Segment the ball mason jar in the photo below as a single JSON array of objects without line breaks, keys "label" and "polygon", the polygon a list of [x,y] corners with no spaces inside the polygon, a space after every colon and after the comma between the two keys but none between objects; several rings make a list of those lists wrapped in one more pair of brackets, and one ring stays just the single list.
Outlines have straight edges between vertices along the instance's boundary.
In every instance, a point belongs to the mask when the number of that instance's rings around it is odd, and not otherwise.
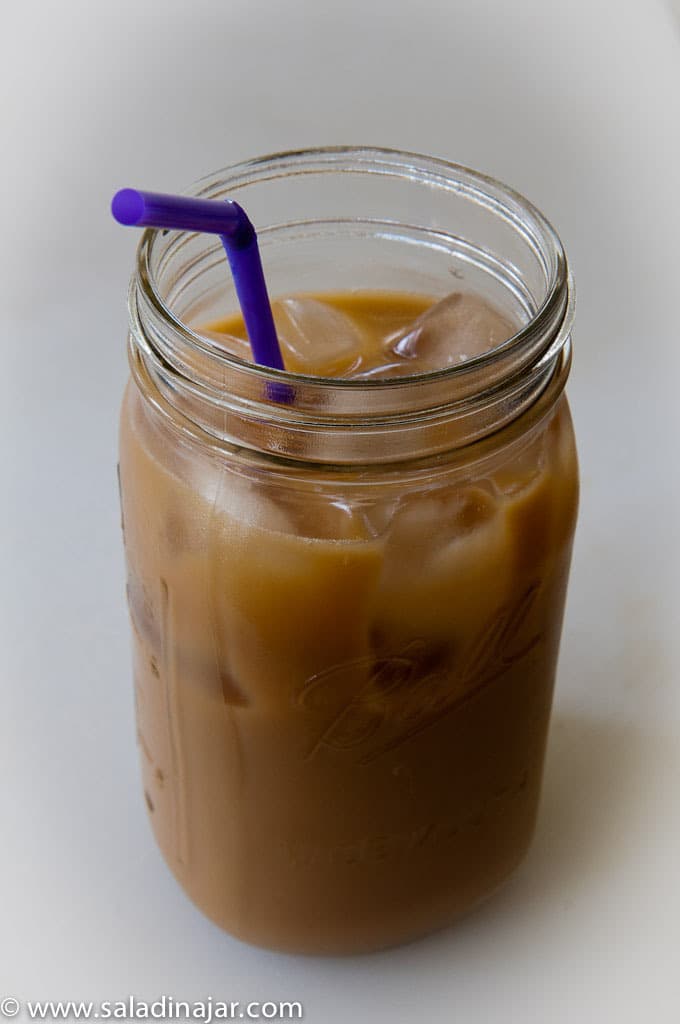
[{"label": "ball mason jar", "polygon": [[417,155],[374,149],[333,148],[271,156],[223,170],[192,188],[193,196],[239,199],[257,227],[270,294],[385,289],[443,296],[457,288],[484,295],[519,325],[513,337],[490,352],[441,371],[389,380],[323,379],[270,370],[241,361],[196,328],[239,309],[217,237],[148,229],[142,238],[130,291],[129,380],[122,408],[119,466],[133,646],[137,726],[145,795],[153,831],[167,864],[194,903],[231,934],[262,946],[313,953],[357,952],[396,944],[445,925],[498,888],[523,857],[534,829],[577,506],[577,461],[564,387],[569,372],[573,297],[565,251],[553,229],[530,203],[502,184],[462,167]]}]

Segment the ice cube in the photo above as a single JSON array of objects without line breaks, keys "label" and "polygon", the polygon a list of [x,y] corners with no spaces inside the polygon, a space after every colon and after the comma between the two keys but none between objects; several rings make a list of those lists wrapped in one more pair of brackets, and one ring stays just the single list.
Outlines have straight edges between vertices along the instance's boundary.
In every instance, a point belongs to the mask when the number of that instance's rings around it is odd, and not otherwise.
[{"label": "ice cube", "polygon": [[252,352],[249,342],[245,339],[237,337],[222,331],[213,330],[205,328],[193,328],[196,333],[205,338],[217,344],[226,354],[235,356],[243,361],[253,362]]},{"label": "ice cube", "polygon": [[362,380],[386,380],[390,378],[401,377],[405,377],[418,372],[417,368],[413,366],[408,362],[402,360],[398,363],[393,361],[368,368],[361,367],[353,372],[349,372],[345,375],[351,379]]},{"label": "ice cube", "polygon": [[489,488],[461,484],[437,488],[428,493],[418,494],[404,500],[401,508],[395,514],[390,534],[390,547],[398,553],[395,563],[395,570],[401,573],[411,561],[418,574],[422,572],[424,564],[438,545],[468,534],[494,516],[497,511],[497,502]]},{"label": "ice cube", "polygon": [[494,348],[513,335],[516,329],[510,321],[477,295],[456,292],[449,295],[434,305],[418,318],[413,324],[387,339],[388,356],[396,356],[413,361],[412,373],[423,372],[456,365]]},{"label": "ice cube", "polygon": [[296,536],[334,541],[357,541],[372,540],[374,536],[367,521],[359,508],[354,508],[352,503],[341,498],[325,495],[321,492],[317,494],[289,489],[287,493],[278,496],[293,524]]},{"label": "ice cube", "polygon": [[505,459],[502,464],[492,471],[490,475],[491,482],[500,496],[513,496],[531,488],[546,471],[547,465],[544,434],[541,432],[535,440]]},{"label": "ice cube", "polygon": [[301,297],[289,297],[275,301],[272,305],[272,310],[286,369],[296,372],[320,376],[341,376],[356,368],[360,363],[363,340],[362,332],[352,318],[325,302],[307,296]]},{"label": "ice cube", "polygon": [[414,638],[437,638],[457,649],[467,646],[505,600],[513,559],[513,547],[502,508],[490,491],[481,486],[460,486],[416,500],[397,517],[389,540],[376,608],[376,621],[388,635]]},{"label": "ice cube", "polygon": [[515,560],[517,571],[532,581],[540,580],[546,563],[551,554],[553,525],[556,512],[554,482],[545,453],[545,436],[542,431],[535,441],[516,454],[493,472],[491,479],[502,502],[509,531],[516,551]]},{"label": "ice cube", "polygon": [[277,501],[277,493],[274,487],[268,488],[265,483],[248,479],[236,473],[228,473],[222,478],[214,509],[216,519],[221,518],[228,531],[232,533],[236,525],[239,530],[252,530],[257,537],[261,536],[260,531],[279,533],[289,533],[294,532],[293,522],[285,507],[285,501]]}]

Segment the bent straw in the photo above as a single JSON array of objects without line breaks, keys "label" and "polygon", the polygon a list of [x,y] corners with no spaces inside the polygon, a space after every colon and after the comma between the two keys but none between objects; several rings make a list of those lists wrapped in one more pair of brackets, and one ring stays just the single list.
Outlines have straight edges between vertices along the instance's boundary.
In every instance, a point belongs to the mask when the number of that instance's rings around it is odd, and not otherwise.
[{"label": "bent straw", "polygon": [[263,271],[255,229],[241,206],[233,200],[210,200],[140,191],[128,188],[118,191],[112,200],[111,209],[114,219],[126,226],[165,228],[218,234],[226,252],[253,355],[254,361],[263,366],[280,370],[285,369],[277,337]]}]

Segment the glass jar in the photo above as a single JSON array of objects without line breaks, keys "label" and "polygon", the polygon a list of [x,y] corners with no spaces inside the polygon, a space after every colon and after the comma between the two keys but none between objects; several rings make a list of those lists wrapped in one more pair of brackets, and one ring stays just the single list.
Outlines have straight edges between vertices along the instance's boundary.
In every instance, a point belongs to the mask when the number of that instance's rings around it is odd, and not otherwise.
[{"label": "glass jar", "polygon": [[256,225],[270,294],[380,288],[445,296],[455,287],[483,294],[521,326],[512,338],[489,353],[441,371],[390,380],[322,379],[264,369],[241,361],[194,327],[238,310],[218,238],[159,230],[144,232],[130,291],[130,380],[123,403],[119,468],[133,633],[136,709],[146,803],[162,854],[191,899],[230,933],[259,945],[304,952],[355,952],[392,945],[445,925],[495,890],[523,858],[534,828],[577,506],[577,462],[564,388],[569,369],[572,291],[565,253],[553,229],[529,202],[492,179],[439,160],[385,150],[334,148],[268,157],[225,170],[193,188],[194,196],[238,198]]}]

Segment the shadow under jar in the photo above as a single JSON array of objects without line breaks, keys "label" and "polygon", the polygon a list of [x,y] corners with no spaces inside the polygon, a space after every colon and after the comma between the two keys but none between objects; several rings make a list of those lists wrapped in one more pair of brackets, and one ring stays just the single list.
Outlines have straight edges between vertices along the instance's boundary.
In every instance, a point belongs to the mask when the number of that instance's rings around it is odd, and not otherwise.
[{"label": "shadow under jar", "polygon": [[227,169],[193,188],[196,196],[239,199],[257,226],[270,294],[386,289],[444,296],[455,286],[484,296],[518,325],[516,335],[490,352],[445,370],[386,381],[322,379],[272,371],[243,362],[188,325],[218,320],[238,309],[217,238],[147,230],[142,239],[130,293],[130,380],[121,417],[120,471],[139,743],[149,817],[164,858],[189,896],[211,919],[245,941],[279,949],[315,953],[360,952],[402,942],[445,925],[495,890],[523,858],[534,828],[577,506],[577,461],[564,387],[570,364],[572,290],[565,254],[551,226],[526,200],[494,180],[434,159],[382,150],[338,148],[273,156]]}]

